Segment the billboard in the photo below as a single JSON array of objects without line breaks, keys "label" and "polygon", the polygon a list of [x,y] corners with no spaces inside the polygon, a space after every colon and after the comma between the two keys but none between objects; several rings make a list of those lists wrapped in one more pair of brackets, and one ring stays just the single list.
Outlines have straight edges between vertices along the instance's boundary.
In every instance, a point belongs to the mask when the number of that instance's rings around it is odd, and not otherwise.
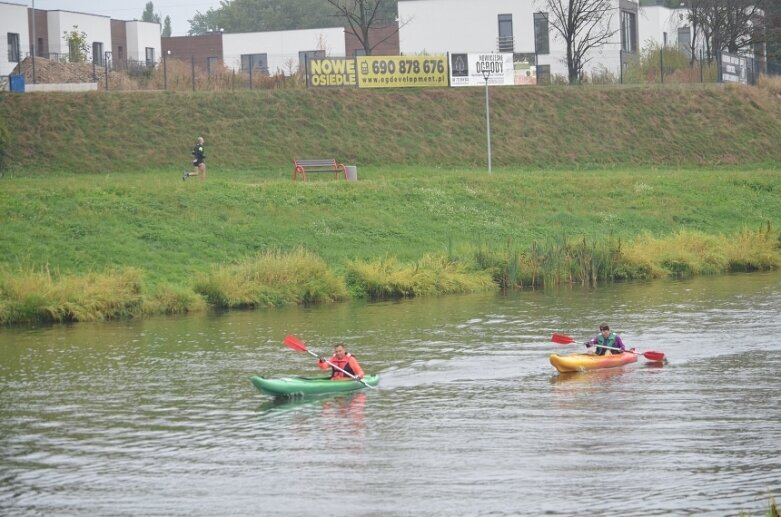
[{"label": "billboard", "polygon": [[462,86],[485,86],[487,77],[489,85],[515,85],[515,76],[512,53],[455,53],[450,55],[450,85],[455,87]]},{"label": "billboard", "polygon": [[314,87],[333,87],[356,86],[357,84],[355,59],[351,58],[314,58],[307,61],[307,86]]},{"label": "billboard", "polygon": [[408,87],[448,87],[448,81],[447,56],[361,56],[356,58],[358,86],[362,88]]}]

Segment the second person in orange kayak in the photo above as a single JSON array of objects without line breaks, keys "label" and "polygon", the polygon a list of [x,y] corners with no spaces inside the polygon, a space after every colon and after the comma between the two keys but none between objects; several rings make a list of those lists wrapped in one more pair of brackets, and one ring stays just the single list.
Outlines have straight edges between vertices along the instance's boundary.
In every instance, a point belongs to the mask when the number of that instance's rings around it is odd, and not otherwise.
[{"label": "second person in orange kayak", "polygon": [[334,353],[327,361],[338,368],[332,368],[323,357],[318,358],[318,365],[321,370],[326,370],[330,367],[332,371],[331,376],[331,380],[345,380],[352,379],[350,376],[339,370],[340,369],[360,379],[364,378],[364,373],[356,358],[347,352],[343,343],[337,343],[334,348]]}]

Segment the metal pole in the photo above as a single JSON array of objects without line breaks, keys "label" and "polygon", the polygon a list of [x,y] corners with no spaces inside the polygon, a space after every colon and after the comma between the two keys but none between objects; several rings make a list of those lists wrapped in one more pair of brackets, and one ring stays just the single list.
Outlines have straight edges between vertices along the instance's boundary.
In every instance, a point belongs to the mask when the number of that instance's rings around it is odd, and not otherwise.
[{"label": "metal pole", "polygon": [[107,50],[104,54],[105,76],[105,88],[108,92],[109,88],[109,60],[111,56],[111,52]]},{"label": "metal pole", "polygon": [[35,20],[36,16],[35,9],[35,1],[33,0],[32,3],[32,66],[32,78],[33,84],[36,84],[36,71],[35,58],[37,46],[36,29],[36,25]]},{"label": "metal pole", "polygon": [[490,70],[483,70],[482,72],[485,82],[485,100],[486,122],[487,144],[487,153],[488,169],[489,175],[492,171],[491,142],[490,119],[489,93],[488,90],[488,81],[491,74]]},{"label": "metal pole", "polygon": [[167,52],[164,52],[163,55],[164,75],[164,91],[167,91]]}]

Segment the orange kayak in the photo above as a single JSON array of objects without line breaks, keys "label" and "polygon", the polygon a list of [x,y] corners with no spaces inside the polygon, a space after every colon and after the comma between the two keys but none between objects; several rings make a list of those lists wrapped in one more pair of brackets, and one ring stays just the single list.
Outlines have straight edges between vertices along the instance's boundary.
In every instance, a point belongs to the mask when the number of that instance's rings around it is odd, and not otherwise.
[{"label": "orange kayak", "polygon": [[564,356],[553,354],[549,357],[551,363],[560,373],[579,372],[590,370],[617,367],[636,362],[638,357],[637,354],[630,352],[624,352],[620,354],[607,354],[602,356],[588,353],[577,353]]}]

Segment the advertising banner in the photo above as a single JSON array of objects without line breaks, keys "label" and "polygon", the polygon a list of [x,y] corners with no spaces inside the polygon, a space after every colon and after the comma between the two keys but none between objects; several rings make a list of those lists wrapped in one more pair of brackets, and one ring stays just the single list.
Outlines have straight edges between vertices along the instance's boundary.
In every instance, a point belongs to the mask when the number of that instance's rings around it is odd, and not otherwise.
[{"label": "advertising banner", "polygon": [[307,85],[311,87],[337,87],[352,86],[357,86],[355,58],[314,58],[308,60],[307,79]]},{"label": "advertising banner", "polygon": [[446,56],[360,56],[356,58],[358,86],[362,88],[412,87],[448,87],[448,69]]},{"label": "advertising banner", "polygon": [[476,54],[471,53],[467,54],[450,54],[450,84],[455,87],[462,86],[484,86],[488,76],[488,85],[511,85],[515,84],[514,78],[513,53],[488,53]]}]

